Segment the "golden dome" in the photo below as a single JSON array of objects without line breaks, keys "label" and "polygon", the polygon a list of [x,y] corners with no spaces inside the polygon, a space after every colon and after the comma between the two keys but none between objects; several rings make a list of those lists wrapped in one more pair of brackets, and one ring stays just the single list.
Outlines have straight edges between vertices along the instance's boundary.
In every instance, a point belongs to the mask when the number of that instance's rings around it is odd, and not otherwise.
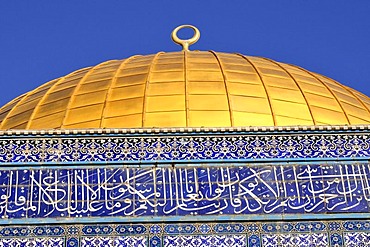
[{"label": "golden dome", "polygon": [[277,62],[264,58],[209,51],[181,51],[142,56],[134,56],[127,59],[108,61],[95,66],[75,71],[65,76],[46,83],[37,88],[14,99],[0,109],[0,129],[57,129],[102,128],[199,127],[273,126],[312,125],[350,125],[370,123],[370,98],[331,79],[293,65]]}]

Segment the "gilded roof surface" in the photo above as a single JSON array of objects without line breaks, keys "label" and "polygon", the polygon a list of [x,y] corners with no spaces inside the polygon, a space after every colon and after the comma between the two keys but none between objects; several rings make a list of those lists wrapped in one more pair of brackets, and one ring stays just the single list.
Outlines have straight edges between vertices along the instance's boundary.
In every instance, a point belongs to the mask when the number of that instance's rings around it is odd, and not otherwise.
[{"label": "gilded roof surface", "polygon": [[370,124],[370,98],[331,79],[296,66],[278,62],[265,58],[209,51],[181,51],[142,56],[134,56],[127,59],[109,61],[73,72],[65,76],[46,83],[37,88],[14,99],[0,109],[0,129],[67,129],[90,128],[136,128],[167,127],[226,127],[249,126],[267,126],[365,124]]}]

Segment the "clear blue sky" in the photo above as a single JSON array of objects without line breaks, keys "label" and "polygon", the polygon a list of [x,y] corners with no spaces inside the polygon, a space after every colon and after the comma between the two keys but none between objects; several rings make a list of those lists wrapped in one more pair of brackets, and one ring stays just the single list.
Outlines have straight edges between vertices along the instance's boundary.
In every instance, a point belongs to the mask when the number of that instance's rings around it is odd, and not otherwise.
[{"label": "clear blue sky", "polygon": [[[133,1],[115,0],[72,0],[57,1],[43,0],[1,0],[0,5],[0,82],[2,86],[0,93],[0,106],[22,93],[51,80],[83,67],[94,65],[107,60],[124,58],[137,54],[149,54],[161,51],[177,51],[182,49],[171,41],[170,34],[175,27],[181,24],[193,24],[201,30],[201,39],[191,49],[232,52],[267,57],[278,61],[295,64],[315,72],[321,73],[370,96],[370,0],[358,0],[354,1],[342,0],[309,0],[275,1],[271,0],[209,1],[192,0],[184,1],[137,0]],[[188,33],[179,33],[185,37]]]}]

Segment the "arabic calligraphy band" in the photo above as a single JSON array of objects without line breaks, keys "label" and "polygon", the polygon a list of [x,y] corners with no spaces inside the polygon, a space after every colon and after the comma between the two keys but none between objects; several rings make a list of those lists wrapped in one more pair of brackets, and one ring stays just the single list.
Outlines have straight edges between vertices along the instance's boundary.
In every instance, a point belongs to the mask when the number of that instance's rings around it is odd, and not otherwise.
[{"label": "arabic calligraphy band", "polygon": [[126,168],[120,167],[112,168],[68,169],[0,170],[0,217],[8,219],[54,217],[111,217],[118,216],[123,217],[190,215],[206,216],[219,215],[258,214],[263,213],[268,215],[313,213],[317,214],[333,212],[348,213],[369,211],[370,193],[369,179],[370,167],[367,163],[334,164],[296,165],[237,165],[184,167],[179,166],[136,168]]}]

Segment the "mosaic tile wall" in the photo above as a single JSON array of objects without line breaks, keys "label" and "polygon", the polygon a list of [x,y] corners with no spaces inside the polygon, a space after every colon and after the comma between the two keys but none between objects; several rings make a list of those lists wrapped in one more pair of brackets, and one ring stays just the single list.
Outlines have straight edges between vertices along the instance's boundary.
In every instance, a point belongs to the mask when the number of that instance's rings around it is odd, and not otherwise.
[{"label": "mosaic tile wall", "polygon": [[331,246],[345,246],[349,247],[370,246],[370,221],[312,221],[310,222],[271,222],[227,223],[161,224],[128,224],[74,225],[52,226],[22,226],[0,227],[0,246],[50,246],[77,247],[116,246],[155,247],[159,246],[174,247],[227,247],[269,247],[282,246],[286,247]]},{"label": "mosaic tile wall", "polygon": [[[276,131],[272,133],[218,133],[138,135],[74,135],[0,136],[0,246],[183,246],[341,246],[370,246],[370,221],[357,219],[367,219],[370,214],[370,166],[367,160],[370,155],[370,135],[364,131],[356,132],[296,132],[288,133]],[[162,222],[157,224],[140,224],[144,222]],[[232,220],[236,223],[224,223]]]}]

